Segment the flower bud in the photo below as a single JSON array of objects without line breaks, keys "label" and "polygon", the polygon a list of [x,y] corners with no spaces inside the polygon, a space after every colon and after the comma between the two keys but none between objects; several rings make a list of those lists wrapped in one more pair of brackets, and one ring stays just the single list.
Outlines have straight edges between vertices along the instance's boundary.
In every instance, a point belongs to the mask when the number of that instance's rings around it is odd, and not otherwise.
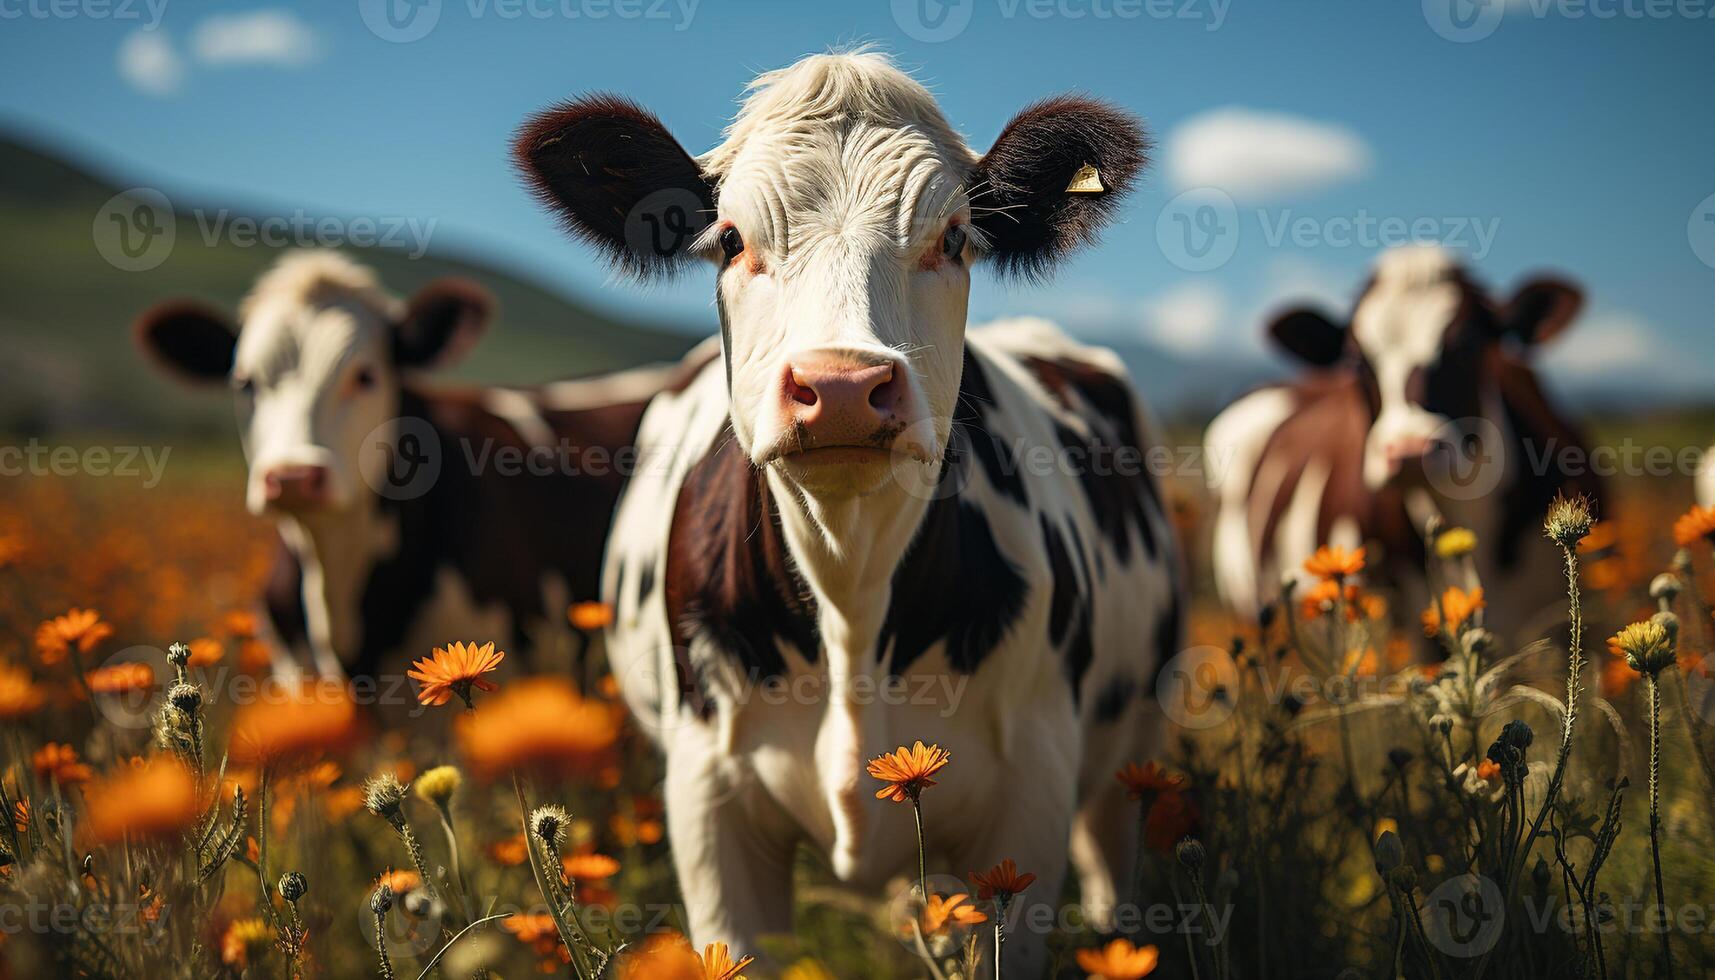
[{"label": "flower bud", "polygon": [[289,871],[282,875],[278,883],[278,888],[280,895],[289,902],[297,902],[307,891],[307,879],[302,873],[295,871]]}]

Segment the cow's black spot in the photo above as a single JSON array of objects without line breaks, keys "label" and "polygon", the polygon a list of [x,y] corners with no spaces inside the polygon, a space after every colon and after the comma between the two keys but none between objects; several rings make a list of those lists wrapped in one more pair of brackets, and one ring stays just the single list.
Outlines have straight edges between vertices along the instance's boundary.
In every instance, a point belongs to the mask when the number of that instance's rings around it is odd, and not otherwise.
[{"label": "cow's black spot", "polygon": [[653,559],[646,559],[640,568],[638,588],[638,597],[640,602],[646,601],[653,591],[655,584],[655,563]]},{"label": "cow's black spot", "polygon": [[717,447],[689,471],[675,507],[664,576],[667,610],[676,648],[689,651],[692,637],[699,634],[739,664],[751,679],[782,675],[787,669],[776,639],[792,643],[806,659],[814,661],[821,649],[814,598],[792,565],[767,484],[738,447],[729,427],[717,440]]},{"label": "cow's black spot", "polygon": [[1099,724],[1106,724],[1114,722],[1122,716],[1137,693],[1137,683],[1132,677],[1123,675],[1109,680],[1097,694],[1094,705],[1094,720]]},{"label": "cow's black spot", "polygon": [[996,436],[986,422],[985,413],[993,408],[995,401],[984,370],[967,349],[965,353],[961,385],[954,416],[953,424],[982,466],[990,482],[999,493],[1022,505],[1028,505],[1028,494],[1016,455],[1008,445]]},{"label": "cow's black spot", "polygon": [[1051,641],[1057,648],[1063,643],[1080,599],[1080,592],[1072,558],[1063,537],[1046,513],[1039,516],[1045,551],[1053,578],[1049,612],[1049,633]]}]

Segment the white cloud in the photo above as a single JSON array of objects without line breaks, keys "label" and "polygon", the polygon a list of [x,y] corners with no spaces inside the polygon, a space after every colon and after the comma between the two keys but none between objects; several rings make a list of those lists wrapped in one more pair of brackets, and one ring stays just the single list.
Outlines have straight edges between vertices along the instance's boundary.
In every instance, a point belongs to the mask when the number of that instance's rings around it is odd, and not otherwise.
[{"label": "white cloud", "polygon": [[184,77],[184,64],[165,32],[157,29],[139,29],[126,36],[119,46],[117,68],[122,78],[136,88],[154,95],[170,94],[178,89]]},{"label": "white cloud", "polygon": [[1145,334],[1150,340],[1176,354],[1191,356],[1208,354],[1230,337],[1232,329],[1228,303],[1225,294],[1210,282],[1193,281],[1173,288],[1147,303],[1144,308],[1143,325]]},{"label": "white cloud", "polygon": [[1225,107],[1200,114],[1174,128],[1165,138],[1165,167],[1172,182],[1180,188],[1216,187],[1234,196],[1252,199],[1275,197],[1312,190],[1364,176],[1369,172],[1372,154],[1368,145],[1357,133],[1345,127],[1281,113],[1270,113],[1239,107]]},{"label": "white cloud", "polygon": [[1648,369],[1660,376],[1685,373],[1674,366],[1682,363],[1683,354],[1677,354],[1651,323],[1639,315],[1621,310],[1599,310],[1574,323],[1562,337],[1551,341],[1542,358],[1543,367],[1550,373],[1561,372],[1581,378],[1596,378],[1603,375],[1628,374]]},{"label": "white cloud", "polygon": [[192,41],[192,50],[200,61],[212,65],[241,64],[265,64],[291,68],[300,67],[314,61],[320,51],[317,38],[307,25],[289,11],[268,9],[247,13],[209,17],[199,25]]}]

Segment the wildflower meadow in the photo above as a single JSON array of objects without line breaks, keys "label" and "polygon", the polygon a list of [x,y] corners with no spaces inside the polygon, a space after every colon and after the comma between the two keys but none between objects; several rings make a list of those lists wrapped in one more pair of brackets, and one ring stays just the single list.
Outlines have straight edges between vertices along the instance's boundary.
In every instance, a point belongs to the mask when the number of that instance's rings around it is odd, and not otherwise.
[{"label": "wildflower meadow", "polygon": [[[1483,627],[1488,601],[1468,562],[1476,534],[1457,526],[1431,529],[1434,605],[1398,611],[1367,585],[1365,551],[1325,547],[1308,563],[1315,585],[1279,595],[1259,623],[1240,623],[1200,603],[1186,684],[1161,681],[1165,738],[1159,754],[1113,773],[1133,804],[1141,857],[1108,919],[1088,917],[1076,894],[1033,896],[1034,872],[1011,861],[986,869],[946,867],[922,832],[924,809],[961,806],[935,780],[961,761],[936,745],[874,746],[867,777],[919,858],[885,905],[847,894],[805,853],[798,930],[753,949],[688,945],[675,892],[655,753],[618,702],[613,679],[580,648],[608,617],[598,602],[570,604],[565,642],[523,669],[518,655],[481,636],[422,652],[403,677],[350,685],[272,676],[241,598],[262,576],[266,538],[210,487],[222,478],[215,466],[135,508],[95,480],[12,497],[0,519],[7,649],[0,684],[5,740],[1,895],[18,916],[0,938],[9,976],[391,976],[759,977],[987,976],[992,950],[1021,928],[1047,933],[1056,977],[1304,976],[1293,963],[1346,963],[1351,976],[1704,976],[1715,950],[1704,931],[1715,738],[1711,731],[1709,572],[1715,565],[1715,510],[1676,511],[1634,494],[1611,521],[1574,499],[1556,503],[1535,546],[1559,553],[1567,587],[1564,621],[1535,643],[1513,650]],[[1031,773],[1007,777],[1028,794]],[[1180,508],[1195,535],[1194,504]]]}]

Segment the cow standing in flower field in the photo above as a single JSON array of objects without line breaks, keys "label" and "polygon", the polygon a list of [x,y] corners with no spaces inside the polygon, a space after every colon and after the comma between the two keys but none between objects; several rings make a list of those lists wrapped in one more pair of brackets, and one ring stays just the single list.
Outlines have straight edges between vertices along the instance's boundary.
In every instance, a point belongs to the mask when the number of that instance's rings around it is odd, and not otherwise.
[{"label": "cow standing in flower field", "polygon": [[[793,851],[801,841],[826,853],[838,878],[873,890],[916,864],[909,810],[878,798],[865,760],[920,738],[952,752],[924,804],[932,867],[961,872],[1011,858],[1041,878],[1020,903],[1056,901],[1070,848],[1089,906],[1107,912],[1130,878],[1138,818],[1113,772],[1153,748],[1148,697],[1156,668],[1180,644],[1178,545],[1142,456],[1151,444],[1141,404],[1112,353],[1075,344],[1046,321],[1013,321],[965,330],[972,265],[1028,276],[1044,273],[1108,222],[1144,162],[1145,139],[1135,119],[1101,102],[1066,95],[1015,116],[985,155],[970,150],[923,87],[875,53],[820,55],[757,78],[722,144],[693,159],[646,110],[617,97],[581,97],[532,118],[515,140],[519,165],[546,206],[621,266],[646,274],[703,258],[715,267],[724,356],[681,392],[660,396],[646,414],[638,446],[645,463],[622,501],[603,581],[617,611],[608,646],[625,698],[664,744],[669,836],[695,940],[753,941],[791,928]],[[1039,931],[1023,930],[1005,946],[1019,976],[1036,975],[1044,948]]]},{"label": "cow standing in flower field", "polygon": [[1556,494],[1586,494],[1599,501],[1602,487],[1588,468],[1588,443],[1547,398],[1528,355],[1568,327],[1583,303],[1579,289],[1555,277],[1529,279],[1506,301],[1489,298],[1450,254],[1436,246],[1412,246],[1383,253],[1346,326],[1308,308],[1285,312],[1269,325],[1272,340],[1314,370],[1297,381],[1258,389],[1222,412],[1206,430],[1206,457],[1220,463],[1210,474],[1217,505],[1212,552],[1219,592],[1235,610],[1252,617],[1323,542],[1351,548],[1369,544],[1375,580],[1395,586],[1408,611],[1428,605],[1423,532],[1431,516],[1477,532],[1475,564],[1489,599],[1488,626],[1534,638],[1564,603],[1560,556],[1541,539],[1541,519]]},{"label": "cow standing in flower field", "polygon": [[250,512],[276,519],[283,545],[264,598],[282,673],[299,672],[305,653],[320,676],[372,675],[454,641],[496,640],[517,650],[556,635],[569,601],[596,596],[607,529],[624,479],[625,459],[647,400],[667,382],[668,370],[647,369],[523,390],[503,388],[429,389],[416,375],[455,363],[485,331],[494,309],[489,293],[469,280],[438,279],[404,302],[385,290],[372,271],[331,250],[290,253],[259,280],[240,308],[241,329],[222,313],[188,300],[159,304],[137,319],[133,334],[146,356],[181,381],[232,386],[249,470],[245,501]]}]

